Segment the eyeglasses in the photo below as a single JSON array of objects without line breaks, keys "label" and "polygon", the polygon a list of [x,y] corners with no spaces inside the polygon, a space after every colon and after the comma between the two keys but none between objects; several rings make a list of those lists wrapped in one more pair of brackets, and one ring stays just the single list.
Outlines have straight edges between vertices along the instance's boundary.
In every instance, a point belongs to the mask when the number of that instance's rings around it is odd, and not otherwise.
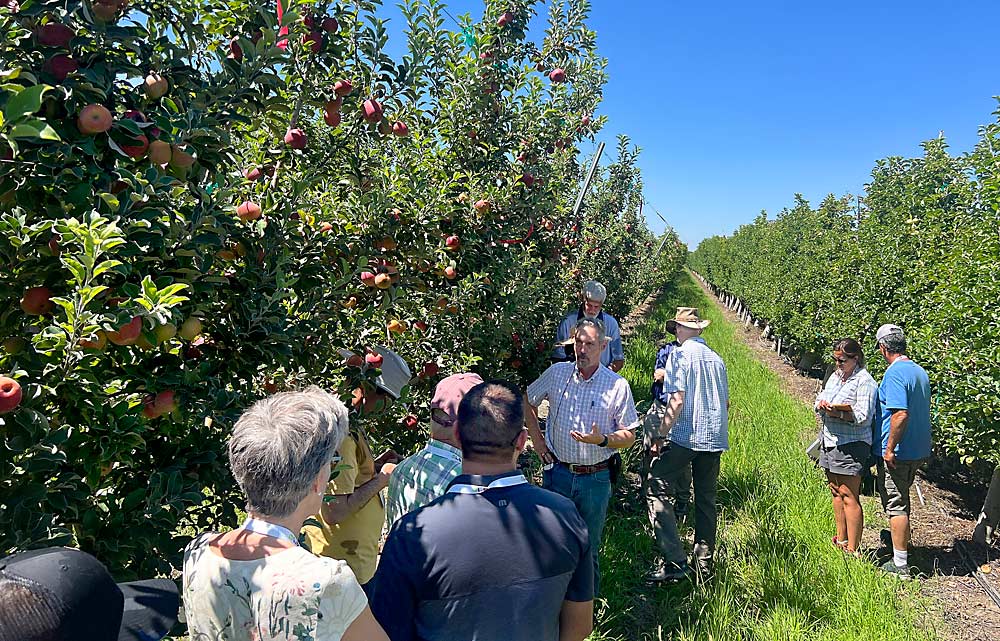
[{"label": "eyeglasses", "polygon": [[438,407],[436,407],[431,409],[431,419],[435,422],[444,427],[450,427],[455,423],[455,419],[450,416],[446,411]]}]

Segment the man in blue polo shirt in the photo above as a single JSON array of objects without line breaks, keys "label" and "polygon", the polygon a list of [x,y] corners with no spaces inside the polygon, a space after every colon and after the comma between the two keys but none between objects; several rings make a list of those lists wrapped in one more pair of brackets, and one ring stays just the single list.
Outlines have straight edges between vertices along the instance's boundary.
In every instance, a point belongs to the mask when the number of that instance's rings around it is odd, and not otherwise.
[{"label": "man in blue polo shirt", "polygon": [[569,499],[531,485],[516,468],[516,459],[526,444],[523,398],[517,387],[505,381],[489,381],[470,389],[458,407],[457,435],[463,455],[462,474],[453,481],[445,495],[398,519],[390,532],[371,588],[370,603],[373,613],[392,641],[448,641],[471,639],[479,641],[583,641],[593,629],[593,572],[587,526]]},{"label": "man in blue polo shirt", "polygon": [[931,454],[930,390],[928,376],[924,369],[906,356],[906,341],[902,330],[898,325],[886,324],[877,329],[876,338],[880,352],[889,364],[878,390],[880,420],[873,422],[873,453],[877,461],[877,488],[890,523],[889,537],[894,557],[882,566],[882,570],[902,578],[909,577],[908,550],[910,539],[910,490],[917,472]]}]

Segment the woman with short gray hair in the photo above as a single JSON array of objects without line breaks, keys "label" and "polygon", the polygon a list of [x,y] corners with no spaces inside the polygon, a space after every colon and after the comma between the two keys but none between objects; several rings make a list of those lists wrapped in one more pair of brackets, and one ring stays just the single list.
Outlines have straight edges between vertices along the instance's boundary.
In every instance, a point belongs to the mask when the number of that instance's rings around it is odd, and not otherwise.
[{"label": "woman with short gray hair", "polygon": [[319,511],[331,472],[331,462],[348,429],[348,410],[338,398],[314,386],[301,391],[281,393],[256,402],[237,422],[228,443],[230,468],[245,497],[248,517],[241,527],[226,533],[204,533],[186,547],[183,572],[185,613],[191,641],[332,641],[389,640],[369,610],[366,597],[346,562],[312,555],[299,545],[298,534],[305,519]]}]

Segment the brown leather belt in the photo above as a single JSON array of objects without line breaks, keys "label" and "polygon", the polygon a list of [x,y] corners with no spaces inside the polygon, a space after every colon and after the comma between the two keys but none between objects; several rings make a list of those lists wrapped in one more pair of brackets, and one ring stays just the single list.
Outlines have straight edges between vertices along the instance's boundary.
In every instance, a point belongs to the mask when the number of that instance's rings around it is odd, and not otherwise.
[{"label": "brown leather belt", "polygon": [[605,470],[609,468],[609,460],[604,461],[596,464],[589,465],[566,463],[558,460],[557,463],[569,469],[571,473],[578,474],[591,474]]}]

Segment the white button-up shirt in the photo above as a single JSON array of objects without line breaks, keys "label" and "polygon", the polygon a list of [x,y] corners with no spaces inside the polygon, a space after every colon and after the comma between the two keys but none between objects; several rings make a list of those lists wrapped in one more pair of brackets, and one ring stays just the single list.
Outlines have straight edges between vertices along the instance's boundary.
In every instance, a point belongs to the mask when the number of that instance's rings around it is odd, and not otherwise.
[{"label": "white button-up shirt", "polygon": [[708,347],[702,337],[692,337],[673,351],[667,365],[663,391],[668,393],[680,391],[686,392],[681,412],[670,432],[670,440],[677,445],[694,451],[719,452],[728,450],[728,381],[726,367],[720,356]]},{"label": "white button-up shirt", "polygon": [[822,391],[817,397],[814,407],[818,410],[818,404],[822,399],[831,404],[846,404],[851,406],[854,417],[853,421],[842,420],[823,413],[821,419],[823,426],[823,443],[825,447],[831,447],[852,442],[872,443],[872,431],[871,427],[877,398],[877,385],[867,369],[856,368],[845,381],[837,370],[831,375]]},{"label": "white button-up shirt", "polygon": [[528,401],[536,407],[547,397],[550,405],[545,436],[547,447],[564,463],[591,465],[603,462],[615,453],[614,449],[576,441],[569,435],[572,430],[588,434],[595,422],[602,434],[609,434],[621,429],[636,429],[639,423],[630,386],[624,378],[601,365],[589,379],[583,379],[575,363],[562,362],[553,364],[527,388]]}]

